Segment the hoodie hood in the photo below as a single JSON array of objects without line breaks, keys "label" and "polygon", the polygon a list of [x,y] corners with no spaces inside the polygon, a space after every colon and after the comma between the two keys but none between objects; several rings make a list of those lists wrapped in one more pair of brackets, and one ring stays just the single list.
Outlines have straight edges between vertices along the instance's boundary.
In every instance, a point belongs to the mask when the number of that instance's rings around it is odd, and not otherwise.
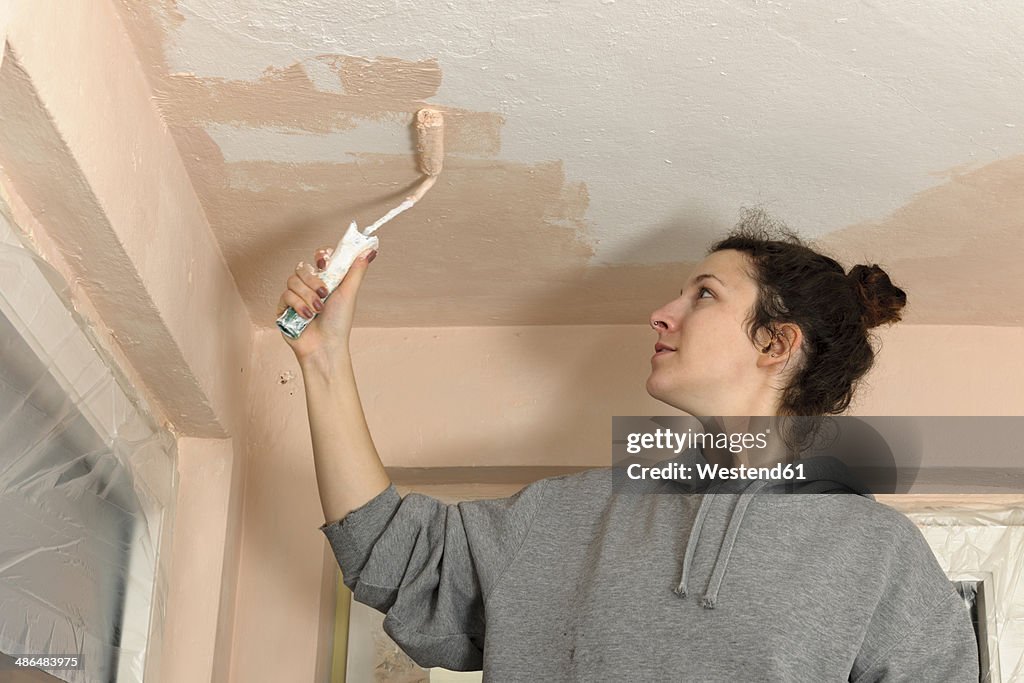
[{"label": "hoodie hood", "polygon": [[[757,479],[753,480],[721,479],[701,482],[696,488],[691,482],[669,484],[680,492],[701,492],[702,498],[686,548],[680,581],[674,592],[681,598],[687,598],[692,588],[689,584],[692,562],[705,520],[720,494],[739,494],[729,514],[729,521],[707,586],[700,599],[703,608],[714,609],[741,524],[751,501],[756,494],[853,493],[874,500],[874,496],[843,462],[833,457],[821,455],[798,460],[796,464],[803,465],[803,479]],[[691,448],[673,461],[692,466],[708,463],[699,448]]]}]

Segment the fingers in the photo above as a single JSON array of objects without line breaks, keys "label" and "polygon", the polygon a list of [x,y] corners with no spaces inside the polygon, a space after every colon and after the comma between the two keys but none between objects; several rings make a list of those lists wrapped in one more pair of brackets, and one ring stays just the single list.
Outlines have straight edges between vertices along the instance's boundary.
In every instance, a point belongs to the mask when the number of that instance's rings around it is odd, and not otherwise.
[{"label": "fingers", "polygon": [[341,290],[346,298],[353,297],[358,290],[368,268],[368,264],[375,258],[377,250],[370,250],[359,255],[353,263],[346,275],[339,286],[339,290]]},{"label": "fingers", "polygon": [[302,316],[308,319],[313,318],[313,313],[323,311],[324,301],[328,295],[326,283],[316,275],[311,264],[300,262],[296,267],[295,273],[289,277],[287,283],[289,290],[281,297]]},{"label": "fingers", "polygon": [[[295,269],[295,273],[287,279],[287,288],[278,301],[278,316],[290,307],[305,319],[311,319],[324,308],[328,292],[326,284],[316,273],[324,270],[335,249],[328,247],[322,247],[314,252],[316,268],[311,264],[299,262]],[[350,293],[358,289],[369,263],[376,255],[376,249],[360,254],[339,287]]]},{"label": "fingers", "polygon": [[317,249],[314,255],[314,261],[316,264],[317,269],[322,270],[326,267],[327,262],[333,253],[333,248],[328,246]]},{"label": "fingers", "polygon": [[[321,278],[317,276],[313,266],[304,262],[300,262],[296,267],[296,276],[311,290],[315,292],[322,298],[326,298],[328,294],[326,284]],[[304,293],[299,290],[298,294],[302,295]]]},{"label": "fingers", "polygon": [[279,317],[289,306],[301,316],[308,320],[313,318],[313,314],[304,300],[289,289],[284,292],[278,302],[278,312]]}]

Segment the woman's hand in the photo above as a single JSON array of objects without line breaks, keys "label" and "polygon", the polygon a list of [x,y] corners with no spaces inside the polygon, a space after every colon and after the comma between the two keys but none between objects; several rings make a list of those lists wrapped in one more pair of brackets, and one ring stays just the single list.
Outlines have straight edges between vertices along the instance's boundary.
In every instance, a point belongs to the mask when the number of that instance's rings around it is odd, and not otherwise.
[{"label": "woman's hand", "polygon": [[[295,271],[287,280],[287,287],[279,299],[277,310],[278,317],[290,306],[301,316],[308,319],[316,312],[315,317],[296,340],[281,334],[291,347],[301,365],[307,362],[314,362],[326,367],[337,354],[348,352],[348,346],[358,290],[370,262],[376,255],[375,249],[362,255],[354,261],[339,286],[324,300],[327,293],[326,284],[321,280],[312,264],[300,262]],[[316,250],[314,257],[318,269],[322,271],[333,250],[329,246]]]}]

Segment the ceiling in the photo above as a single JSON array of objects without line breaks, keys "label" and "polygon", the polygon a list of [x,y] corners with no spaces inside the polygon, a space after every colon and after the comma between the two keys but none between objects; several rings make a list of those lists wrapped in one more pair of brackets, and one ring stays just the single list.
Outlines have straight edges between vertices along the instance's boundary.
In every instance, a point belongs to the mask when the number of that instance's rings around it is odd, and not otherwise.
[{"label": "ceiling", "polygon": [[381,247],[361,290],[356,325],[405,326],[544,324],[646,324],[650,311],[674,296],[708,245],[737,221],[741,207],[761,206],[847,265],[878,262],[908,294],[906,322],[1012,326],[1024,325],[1024,87],[1024,5],[1017,0],[971,3],[653,0],[525,0],[516,2],[269,0],[115,0],[240,291],[257,325],[270,327],[287,275],[318,246],[335,244],[352,218],[364,227],[395,206],[418,180],[411,115],[425,105],[446,112],[446,158],[441,178],[421,203],[380,230]]}]

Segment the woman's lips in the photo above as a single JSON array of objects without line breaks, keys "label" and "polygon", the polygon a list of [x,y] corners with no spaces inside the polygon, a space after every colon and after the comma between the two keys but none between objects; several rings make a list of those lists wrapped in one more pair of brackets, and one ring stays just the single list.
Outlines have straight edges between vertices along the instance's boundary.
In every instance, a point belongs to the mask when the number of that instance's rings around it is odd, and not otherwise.
[{"label": "woman's lips", "polygon": [[671,350],[666,349],[657,352],[652,356],[652,360],[657,357],[670,354],[674,352],[675,351]]}]

